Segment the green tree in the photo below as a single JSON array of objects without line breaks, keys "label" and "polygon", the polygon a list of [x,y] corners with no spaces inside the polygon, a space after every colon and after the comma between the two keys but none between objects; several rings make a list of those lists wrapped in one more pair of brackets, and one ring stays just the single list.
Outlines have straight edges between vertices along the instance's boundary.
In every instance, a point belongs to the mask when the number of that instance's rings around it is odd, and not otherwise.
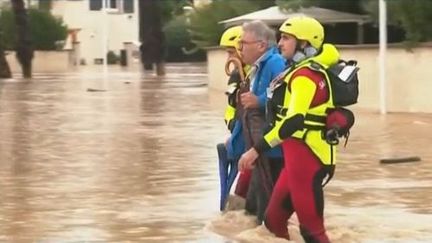
[{"label": "green tree", "polygon": [[[428,41],[432,40],[432,28],[429,26],[432,21],[432,1],[428,0],[387,0],[388,16],[388,22],[392,25],[402,28],[405,32],[405,37],[406,41],[412,44],[423,41]],[[355,13],[363,14],[367,13],[371,15],[376,22],[378,22],[378,0],[293,0],[277,0],[277,4],[282,8],[294,8],[314,6]]]},{"label": "green tree", "polygon": [[309,7],[313,6],[347,12],[359,14],[365,14],[366,12],[363,5],[365,0],[277,0],[276,2],[279,7],[286,9],[297,9],[300,7]]},{"label": "green tree", "polygon": [[[388,20],[390,24],[402,27],[405,32],[405,38],[409,45],[410,46],[414,45],[415,43],[432,40],[432,29],[431,25],[432,21],[432,1],[428,0],[387,0],[387,4]],[[365,0],[364,5],[365,9],[371,14],[376,21],[378,21],[378,1]]]},{"label": "green tree", "polygon": [[[28,13],[29,17],[29,22],[30,36],[35,50],[52,50],[56,49],[56,42],[65,40],[67,36],[67,26],[63,23],[62,19],[54,17],[50,12],[38,10],[39,9],[29,9]],[[0,16],[0,27],[3,31],[4,35],[0,39],[3,44],[5,49],[14,49],[17,39],[17,29],[14,20],[14,15],[10,9],[4,9]]]},{"label": "green tree", "polygon": [[275,1],[273,0],[249,0],[249,2],[253,2],[253,3],[258,9],[262,9],[274,6],[275,5]]},{"label": "green tree", "polygon": [[50,11],[50,10],[52,6],[52,1],[54,0],[39,0],[38,4],[38,8],[41,10],[46,11]]},{"label": "green tree", "polygon": [[5,54],[1,39],[2,39],[3,34],[0,25],[0,78],[10,78],[11,76],[11,71],[5,56]]},{"label": "green tree", "polygon": [[33,39],[33,43],[36,49],[41,50],[51,50],[56,49],[56,42],[65,40],[67,36],[67,26],[63,23],[62,19],[54,17],[53,15],[48,12],[46,12],[34,9],[31,9],[29,14],[31,23],[31,34]]},{"label": "green tree", "polygon": [[169,23],[172,19],[176,18],[176,17],[184,14],[184,10],[183,7],[186,6],[191,6],[192,2],[189,0],[164,0],[162,1],[158,1],[159,6],[161,13],[162,23],[165,25]]},{"label": "green tree", "polygon": [[184,61],[194,61],[198,60],[203,61],[205,60],[205,52],[202,50],[195,50],[189,33],[187,30],[187,19],[185,15],[180,15],[171,20],[164,28],[164,32],[166,33],[167,47],[167,51],[166,60],[175,62]]},{"label": "green tree", "polygon": [[2,35],[0,35],[0,41],[2,44],[3,48],[7,50],[11,50],[14,48],[14,44],[16,41],[16,28],[12,11],[9,9],[2,9],[0,15],[0,28],[2,31]]},{"label": "green tree", "polygon": [[27,12],[25,8],[24,1],[22,0],[11,0],[13,12],[14,12],[16,27],[16,49],[15,47],[16,52],[16,56],[22,68],[22,73],[25,78],[30,78],[32,75],[32,70],[33,48]]},{"label": "green tree", "polygon": [[267,5],[262,4],[264,1],[240,0],[233,1],[223,0],[215,1],[208,5],[194,10],[190,17],[190,23],[188,28],[190,32],[193,43],[199,48],[217,45],[219,41],[219,39],[225,28],[223,24],[219,24],[220,21],[234,17],[261,9]]}]

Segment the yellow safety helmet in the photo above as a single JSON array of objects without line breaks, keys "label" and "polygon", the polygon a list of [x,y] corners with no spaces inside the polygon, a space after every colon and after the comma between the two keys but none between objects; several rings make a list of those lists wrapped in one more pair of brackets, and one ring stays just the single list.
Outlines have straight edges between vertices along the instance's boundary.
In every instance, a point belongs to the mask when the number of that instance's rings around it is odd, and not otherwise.
[{"label": "yellow safety helmet", "polygon": [[225,30],[221,37],[220,42],[220,46],[225,47],[234,47],[237,51],[239,48],[239,43],[241,36],[243,33],[243,31],[242,26],[233,26],[235,27],[231,27]]},{"label": "yellow safety helmet", "polygon": [[319,50],[324,40],[324,29],[322,25],[315,19],[307,16],[297,16],[288,19],[280,26],[279,30],[283,33],[289,34],[294,36],[298,39],[308,41],[311,45],[313,47]]}]

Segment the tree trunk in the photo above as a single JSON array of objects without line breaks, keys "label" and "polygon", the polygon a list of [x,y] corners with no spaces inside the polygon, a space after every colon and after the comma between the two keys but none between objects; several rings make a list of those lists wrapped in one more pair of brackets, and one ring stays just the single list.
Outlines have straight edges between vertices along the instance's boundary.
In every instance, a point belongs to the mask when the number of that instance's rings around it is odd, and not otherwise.
[{"label": "tree trunk", "polygon": [[12,77],[10,69],[7,61],[5,55],[4,51],[0,42],[0,79],[3,78],[10,78]]},{"label": "tree trunk", "polygon": [[156,64],[156,73],[160,76],[165,74],[164,62],[165,40],[165,36],[162,30],[161,11],[157,0],[139,0],[139,10],[140,22],[139,20],[140,39],[142,43],[140,47],[141,55],[141,60],[143,64],[145,70],[153,70],[153,64]]},{"label": "tree trunk", "polygon": [[6,59],[5,54],[2,43],[1,44],[2,34],[3,32],[0,28],[0,79],[3,78],[10,78],[12,77],[10,68]]},{"label": "tree trunk", "polygon": [[165,63],[163,62],[158,62],[160,63],[156,63],[156,72],[157,76],[164,76],[165,74]]},{"label": "tree trunk", "polygon": [[15,20],[17,29],[17,39],[16,52],[16,56],[20,64],[21,64],[23,76],[26,78],[31,78],[32,68],[33,50],[30,33],[28,17],[23,0],[11,0],[12,5],[15,16]]}]

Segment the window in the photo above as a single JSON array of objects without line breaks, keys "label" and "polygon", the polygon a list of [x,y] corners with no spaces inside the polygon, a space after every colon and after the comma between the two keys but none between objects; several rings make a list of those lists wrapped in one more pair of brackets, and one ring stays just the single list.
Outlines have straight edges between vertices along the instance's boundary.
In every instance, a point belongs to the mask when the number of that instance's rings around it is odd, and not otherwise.
[{"label": "window", "polygon": [[107,4],[106,8],[117,9],[118,9],[119,13],[134,13],[134,1],[136,0],[89,0],[89,7],[91,11],[99,11],[102,9],[103,1]]},{"label": "window", "polygon": [[109,0],[109,5],[110,3],[109,7],[115,9],[113,8],[117,8],[117,0]]},{"label": "window", "polygon": [[134,0],[123,0],[123,12],[126,13],[134,13]]},{"label": "window", "polygon": [[89,0],[89,5],[90,3],[89,7],[91,11],[100,11],[102,7],[102,0]]}]

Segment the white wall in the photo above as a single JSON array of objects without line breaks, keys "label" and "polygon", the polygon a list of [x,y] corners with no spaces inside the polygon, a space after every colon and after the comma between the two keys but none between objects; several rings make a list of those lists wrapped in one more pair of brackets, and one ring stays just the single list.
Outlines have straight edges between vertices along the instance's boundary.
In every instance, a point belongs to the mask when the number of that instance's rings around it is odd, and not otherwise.
[{"label": "white wall", "polygon": [[[73,66],[71,60],[72,51],[68,50],[66,51],[34,51],[34,57],[32,63],[32,72],[37,73],[44,72],[42,73],[65,72],[70,71]],[[21,68],[16,57],[15,52],[11,51],[10,53],[8,50],[6,57],[7,60],[12,72],[15,73],[21,73]]]},{"label": "white wall", "polygon": [[[90,11],[89,6],[89,0],[77,1],[53,1],[52,12],[54,15],[61,16],[69,28],[78,28],[82,29],[78,33],[78,40],[81,44],[81,58],[84,58],[88,64],[93,64],[95,58],[103,59],[102,40],[103,24],[105,23],[102,11]],[[134,0],[134,13],[120,14],[108,14],[108,33],[109,31],[108,49],[113,51],[119,54],[120,49],[124,49],[123,42],[135,42],[139,40],[139,26],[138,1]]]},{"label": "white wall", "polygon": [[[386,70],[387,74],[387,110],[390,112],[432,112],[432,103],[429,99],[432,86],[432,43],[423,44],[415,48],[410,52],[400,45],[390,45],[387,52],[387,65]],[[338,46],[342,59],[353,59],[358,60],[358,64],[360,68],[359,76],[360,82],[360,93],[359,102],[355,107],[371,109],[378,111],[380,106],[379,99],[379,78],[378,55],[378,45],[363,45],[361,46]],[[226,58],[226,54],[222,49],[216,48],[209,48],[207,53],[209,80],[209,88],[221,91],[226,90],[227,77],[224,71],[224,66]]]},{"label": "white wall", "polygon": [[[387,51],[386,66],[387,87],[386,88],[387,97],[386,101],[388,111],[393,112],[432,112],[432,104],[429,98],[432,85],[432,70],[431,66],[432,60],[432,43],[427,44],[423,44],[409,51],[399,45],[390,45]],[[372,109],[379,110],[379,83],[378,48],[375,46],[354,46],[340,47],[342,58],[349,59],[357,59],[360,67],[359,77],[360,79],[360,94],[358,106]]]}]

